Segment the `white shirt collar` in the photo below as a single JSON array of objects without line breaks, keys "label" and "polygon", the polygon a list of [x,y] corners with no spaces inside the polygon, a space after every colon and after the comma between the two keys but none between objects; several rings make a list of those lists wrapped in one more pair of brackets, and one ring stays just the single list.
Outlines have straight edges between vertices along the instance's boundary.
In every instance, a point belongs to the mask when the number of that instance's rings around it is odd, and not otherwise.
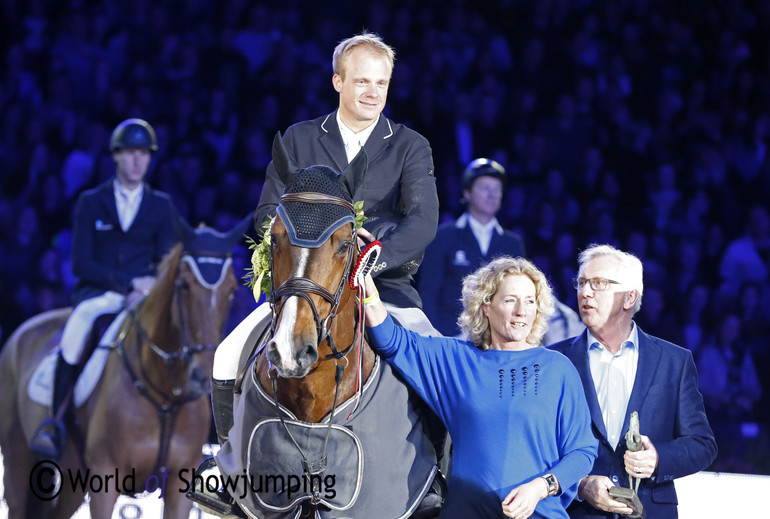
[{"label": "white shirt collar", "polygon": [[[634,321],[632,321],[632,328],[626,340],[621,345],[621,349],[627,347],[638,350],[638,329]],[[586,329],[587,335],[587,342],[589,350],[598,348],[610,351],[591,334],[590,330]]]},{"label": "white shirt collar", "polygon": [[360,148],[364,146],[379,121],[379,118],[363,130],[359,132],[355,132],[348,127],[343,123],[339,114],[339,110],[336,111],[336,119],[340,132],[341,136],[347,152],[348,150],[353,151],[347,153],[349,161],[357,154]]},{"label": "white shirt collar", "polygon": [[142,183],[134,189],[130,189],[125,186],[115,178],[113,182],[114,190],[116,197],[119,195],[124,196],[126,200],[133,203],[142,195],[144,184]]},{"label": "white shirt collar", "polygon": [[482,224],[479,222],[468,213],[464,213],[455,221],[455,227],[460,229],[465,227],[469,225],[469,222],[471,222],[471,229],[474,230],[474,226],[478,226],[477,228],[491,227],[500,235],[504,234],[504,230],[497,220],[498,219],[494,218],[487,224]]}]

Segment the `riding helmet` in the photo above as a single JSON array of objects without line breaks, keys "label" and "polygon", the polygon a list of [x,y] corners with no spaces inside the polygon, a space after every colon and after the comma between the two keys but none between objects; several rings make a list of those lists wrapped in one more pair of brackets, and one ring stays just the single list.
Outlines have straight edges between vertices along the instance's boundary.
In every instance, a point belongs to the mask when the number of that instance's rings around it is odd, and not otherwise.
[{"label": "riding helmet", "polygon": [[120,123],[114,130],[111,136],[110,143],[110,151],[128,147],[137,148],[146,148],[157,152],[158,146],[155,132],[151,125],[142,119],[134,118],[130,118]]},{"label": "riding helmet", "polygon": [[468,164],[463,173],[463,190],[470,190],[474,181],[481,176],[489,176],[500,179],[505,184],[506,176],[506,172],[502,165],[493,159],[483,158],[478,158]]}]

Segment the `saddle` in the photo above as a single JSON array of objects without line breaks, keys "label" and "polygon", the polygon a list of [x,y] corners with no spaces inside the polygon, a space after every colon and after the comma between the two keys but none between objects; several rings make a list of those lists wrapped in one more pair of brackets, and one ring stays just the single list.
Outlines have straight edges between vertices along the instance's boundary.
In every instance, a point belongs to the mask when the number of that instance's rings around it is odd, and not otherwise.
[{"label": "saddle", "polygon": [[[81,406],[88,398],[97,385],[106,362],[109,351],[103,348],[99,348],[100,341],[109,327],[118,314],[105,314],[98,317],[92,326],[87,338],[81,361],[78,367],[78,380],[75,386],[74,398],[73,403],[76,408]],[[60,350],[58,346],[50,351],[37,367],[29,382],[27,390],[31,400],[41,405],[50,407],[52,399],[54,370]],[[61,334],[57,334],[52,340],[59,341]]]}]

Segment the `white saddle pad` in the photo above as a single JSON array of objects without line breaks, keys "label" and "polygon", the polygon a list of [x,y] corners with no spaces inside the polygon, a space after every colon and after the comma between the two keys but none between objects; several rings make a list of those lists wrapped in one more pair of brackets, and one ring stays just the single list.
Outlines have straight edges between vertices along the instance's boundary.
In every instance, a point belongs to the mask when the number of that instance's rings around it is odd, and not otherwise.
[{"label": "white saddle pad", "polygon": [[[54,372],[60,349],[57,345],[43,360],[38,366],[28,384],[28,394],[31,400],[41,405],[50,407],[52,401]],[[75,385],[74,394],[74,405],[79,408],[89,397],[98,383],[107,361],[111,348],[99,346],[87,362]]]}]

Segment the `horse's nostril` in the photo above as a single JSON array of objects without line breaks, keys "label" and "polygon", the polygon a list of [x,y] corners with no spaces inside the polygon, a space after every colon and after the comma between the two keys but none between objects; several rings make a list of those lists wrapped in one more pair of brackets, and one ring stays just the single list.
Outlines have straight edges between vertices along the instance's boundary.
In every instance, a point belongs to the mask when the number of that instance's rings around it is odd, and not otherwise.
[{"label": "horse's nostril", "polygon": [[306,346],[300,358],[310,361],[310,364],[314,363],[318,358],[318,352],[314,345],[311,344]]}]

